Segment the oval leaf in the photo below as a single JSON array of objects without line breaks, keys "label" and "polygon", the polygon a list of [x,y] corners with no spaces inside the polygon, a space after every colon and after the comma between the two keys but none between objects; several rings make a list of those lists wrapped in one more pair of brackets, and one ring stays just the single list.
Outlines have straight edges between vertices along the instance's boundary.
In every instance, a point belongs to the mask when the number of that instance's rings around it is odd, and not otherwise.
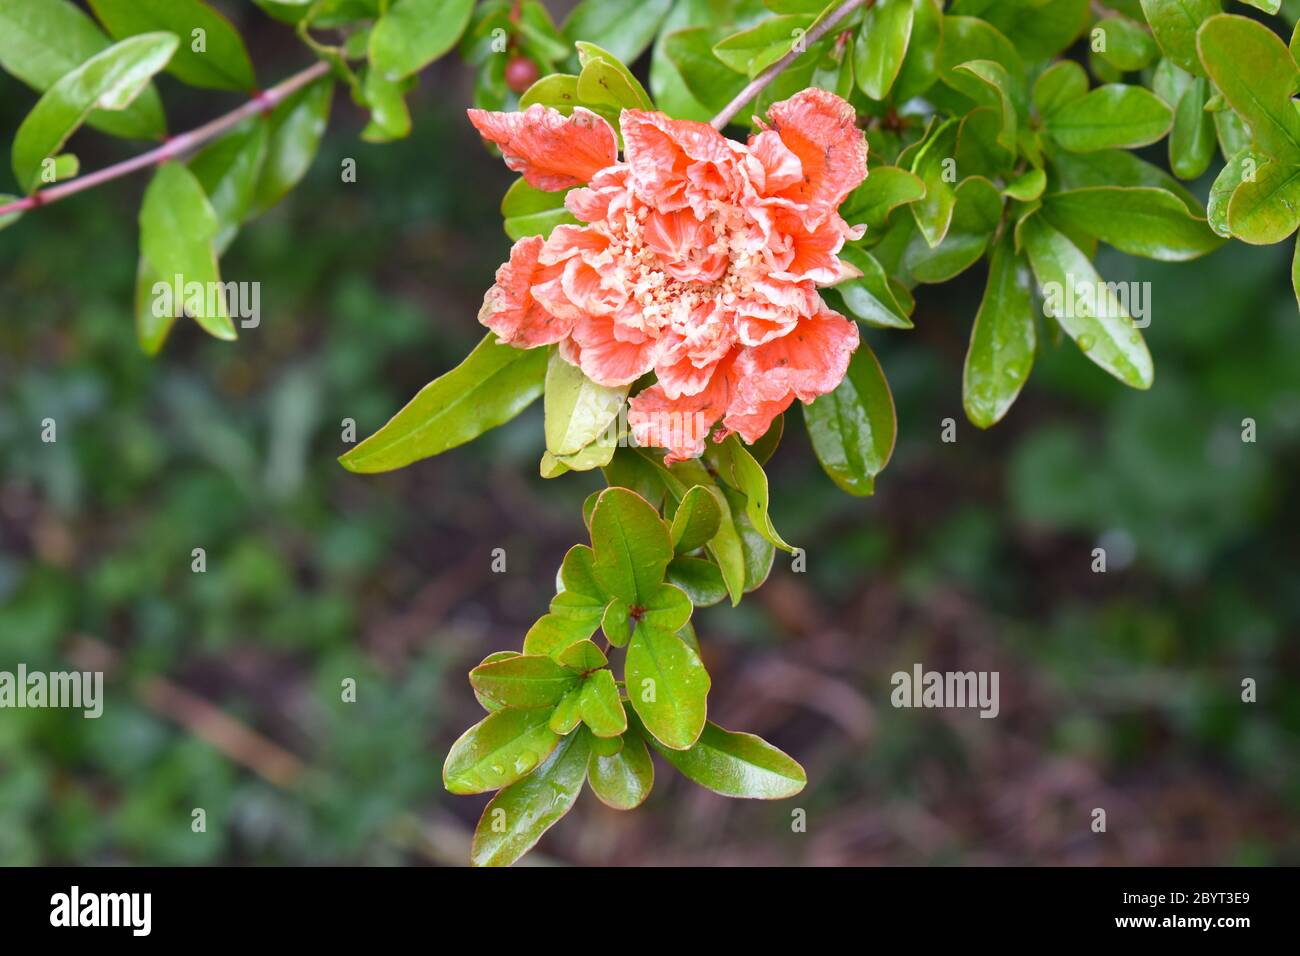
[{"label": "oval leaf", "polygon": [[460,794],[479,793],[507,786],[533,771],[555,748],[560,738],[547,726],[552,708],[540,708],[533,710],[503,709],[492,713],[464,733],[451,747],[443,769],[444,785],[449,792]]},{"label": "oval leaf", "polygon": [[450,50],[457,42],[468,25],[475,0],[394,0],[385,14],[376,21],[370,35],[368,46],[370,64],[392,82],[417,72]]},{"label": "oval leaf", "polygon": [[716,793],[734,798],[779,799],[797,795],[806,785],[806,773],[798,763],[782,751],[753,734],[731,732],[709,722],[694,746],[684,751],[674,751],[656,745],[656,749],[682,774],[696,783]]},{"label": "oval leaf", "polygon": [[871,495],[874,489],[874,477],[882,471],[892,455],[897,429],[893,399],[883,372],[873,352],[864,342],[853,355],[845,378],[835,390],[804,406],[804,416],[815,453],[827,475],[842,489],[856,496]]},{"label": "oval leaf", "polygon": [[471,850],[471,862],[476,866],[508,866],[529,851],[546,831],[570,811],[585,781],[590,750],[590,735],[580,730],[561,739],[548,760],[531,774],[497,794],[488,804],[475,830]]},{"label": "oval leaf", "polygon": [[685,750],[696,742],[705,724],[710,679],[698,655],[673,633],[639,626],[634,633],[628,648],[625,666],[625,681],[631,705],[649,732],[664,746],[673,750]]},{"label": "oval leaf", "polygon": [[1036,332],[1031,273],[1027,262],[1015,253],[1012,239],[1008,234],[998,243],[992,254],[987,285],[973,326],[963,374],[963,402],[969,421],[981,428],[988,428],[1002,418],[1015,400],[1028,376],[1034,357]]},{"label": "oval leaf", "polygon": [[167,64],[178,46],[177,37],[166,33],[153,33],[134,37],[113,45],[65,75],[48,89],[19,127],[12,148],[12,164],[17,180],[25,191],[33,192],[41,185],[44,161],[55,156],[67,140],[86,120],[93,110],[123,110],[148,86],[150,79]]},{"label": "oval leaf", "polygon": [[464,443],[512,419],[542,393],[546,364],[546,349],[521,350],[500,344],[490,332],[459,366],[424,387],[403,409],[378,431],[338,460],[352,472],[367,473],[388,471],[437,454]]},{"label": "oval leaf", "polygon": [[188,85],[212,89],[250,91],[256,87],[256,81],[252,64],[240,35],[226,18],[206,4],[195,0],[89,0],[90,7],[113,38],[121,39],[154,31],[165,31],[176,35],[182,41],[166,70]]},{"label": "oval leaf", "polygon": [[626,810],[634,809],[645,801],[652,789],[654,775],[652,762],[645,742],[638,737],[625,738],[622,749],[610,756],[602,756],[593,749],[588,763],[588,778],[593,793],[604,803],[613,809]]},{"label": "oval leaf", "polygon": [[1088,258],[1065,236],[1047,224],[1043,216],[1034,213],[1020,224],[1020,236],[1046,303],[1045,307],[1091,361],[1131,387],[1148,389],[1153,381],[1152,360],[1143,338],[1109,286],[1098,275]]}]

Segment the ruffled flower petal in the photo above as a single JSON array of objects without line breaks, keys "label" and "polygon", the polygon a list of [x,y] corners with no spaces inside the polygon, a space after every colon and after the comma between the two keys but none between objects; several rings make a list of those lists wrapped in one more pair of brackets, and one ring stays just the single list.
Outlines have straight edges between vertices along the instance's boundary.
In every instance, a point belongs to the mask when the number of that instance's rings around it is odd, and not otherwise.
[{"label": "ruffled flower petal", "polygon": [[736,387],[724,418],[725,427],[738,433],[750,444],[766,433],[775,417],[786,410],[796,398],[806,403],[834,389],[844,378],[852,352],[859,346],[857,325],[827,308],[814,317],[801,321],[790,333],[740,353],[736,361]]},{"label": "ruffled flower petal", "polygon": [[775,104],[767,111],[772,130],[776,132],[785,146],[799,158],[803,175],[800,181],[783,189],[772,190],[768,193],[807,203],[813,214],[824,215],[837,208],[846,196],[867,177],[867,146],[864,134],[856,125],[855,111],[846,101],[825,90],[809,88],[784,101]]},{"label": "ruffled flower petal", "polygon": [[578,364],[586,375],[599,384],[611,387],[619,387],[630,384],[652,369],[662,348],[660,340],[648,337],[636,342],[620,339],[615,330],[613,318],[608,316],[583,316],[574,326],[573,337],[580,348]]},{"label": "ruffled flower petal", "polygon": [[536,289],[557,278],[562,267],[541,265],[538,258],[544,243],[539,236],[523,238],[512,247],[509,261],[498,268],[495,283],[485,295],[479,318],[480,322],[494,332],[501,341],[522,348],[531,348],[556,342],[568,336],[572,329],[574,316],[560,317],[547,310],[535,296]]},{"label": "ruffled flower petal", "polygon": [[721,169],[738,165],[731,143],[707,123],[670,119],[663,114],[636,110],[623,110],[620,119],[626,160],[630,170],[630,186],[644,201],[660,211],[669,212],[692,204],[688,191],[725,190],[729,184]]},{"label": "ruffled flower petal", "polygon": [[529,185],[544,191],[557,191],[590,181],[599,171],[617,162],[617,145],[613,130],[605,119],[579,106],[567,117],[555,109],[536,104],[522,112],[491,112],[475,109],[467,110],[470,120],[483,137],[499,146],[507,166],[522,175]]},{"label": "ruffled flower petal", "polygon": [[714,368],[708,386],[696,393],[672,399],[668,397],[663,386],[658,384],[645,389],[631,400],[627,422],[639,446],[667,449],[666,464],[697,457],[703,453],[706,440],[712,428],[723,415],[733,393],[732,358],[728,357]]}]

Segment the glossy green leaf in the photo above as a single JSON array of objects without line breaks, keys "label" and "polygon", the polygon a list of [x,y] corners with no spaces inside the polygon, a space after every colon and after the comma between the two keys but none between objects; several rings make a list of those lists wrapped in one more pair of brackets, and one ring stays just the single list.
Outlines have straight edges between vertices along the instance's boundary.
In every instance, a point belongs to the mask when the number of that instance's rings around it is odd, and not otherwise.
[{"label": "glossy green leaf", "polygon": [[903,265],[918,282],[936,283],[948,281],[978,261],[987,247],[1000,220],[1004,204],[1000,192],[987,178],[973,176],[963,180],[955,191],[956,200],[949,228],[942,241],[932,248],[919,234],[910,241],[904,252]]},{"label": "glossy green leaf", "polygon": [[685,750],[696,742],[705,724],[710,679],[698,655],[673,633],[639,626],[634,633],[628,648],[625,666],[626,687],[631,705],[649,732],[668,749]]},{"label": "glossy green leaf", "polygon": [[601,619],[601,629],[606,639],[615,647],[622,647],[627,645],[632,635],[632,621],[630,605],[616,597],[608,602]]},{"label": "glossy green leaf", "polygon": [[[218,219],[198,180],[188,168],[176,162],[167,162],[159,167],[145,192],[139,215],[142,257],[148,262],[159,282],[171,287],[172,314],[176,317],[187,311],[211,336],[231,341],[237,336],[221,290],[216,254],[213,245],[219,229]],[[200,292],[195,298],[190,295],[192,287]],[[175,295],[176,288],[183,290],[183,296]]]},{"label": "glossy green leaf", "polygon": [[911,32],[902,66],[894,83],[892,93],[896,102],[903,103],[926,92],[935,83],[939,70],[939,55],[944,43],[944,19],[941,0],[910,0],[913,12]]},{"label": "glossy green leaf", "polygon": [[628,736],[621,750],[609,756],[599,755],[593,747],[588,766],[588,779],[593,793],[605,804],[613,809],[630,810],[640,806],[648,796],[652,788],[654,776],[653,765],[645,742],[640,737]]},{"label": "glossy green leaf", "polygon": [[564,35],[572,41],[584,40],[593,43],[610,52],[624,63],[633,63],[651,42],[672,5],[672,0],[583,0],[570,13],[563,26]]},{"label": "glossy green leaf", "polygon": [[163,281],[156,269],[141,255],[138,259],[134,295],[134,311],[137,340],[146,355],[158,355],[182,310],[175,308],[170,310],[163,308],[158,296],[159,284]]},{"label": "glossy green leaf", "polygon": [[837,486],[852,495],[865,496],[873,493],[875,476],[883,470],[893,453],[897,430],[894,404],[887,381],[874,353],[864,342],[853,355],[845,378],[835,390],[804,406],[804,416],[814,451],[823,469]]},{"label": "glossy green leaf", "polygon": [[1119,84],[1108,84],[1062,106],[1046,119],[1045,128],[1062,148],[1076,152],[1085,152],[1113,148],[1131,149],[1158,141],[1170,130],[1173,117],[1170,108],[1154,94],[1142,87]]},{"label": "glossy green leaf", "polygon": [[575,43],[582,68],[576,88],[577,95],[583,103],[596,107],[605,107],[615,110],[626,108],[652,110],[654,106],[647,92],[627,67],[613,54],[592,43],[580,40]]},{"label": "glossy green leaf", "polygon": [[747,29],[735,33],[719,41],[713,48],[714,55],[734,70],[752,78],[791,51],[796,41],[800,40],[813,21],[813,17],[806,15],[785,15],[767,18]]},{"label": "glossy green leaf", "polygon": [[958,129],[958,121],[950,119],[938,127],[928,143],[918,152],[910,170],[919,177],[926,189],[924,197],[908,206],[922,234],[931,247],[937,246],[947,233],[956,202],[955,184],[956,173],[954,156]]},{"label": "glossy green leaf", "polygon": [[589,675],[583,683],[580,704],[581,718],[594,736],[604,738],[619,736],[627,730],[627,720],[613,674],[607,669],[600,669]]},{"label": "glossy green leaf", "polygon": [[1033,87],[1033,103],[1041,117],[1049,117],[1066,105],[1086,95],[1089,87],[1086,71],[1078,64],[1068,59],[1053,64],[1039,75]]},{"label": "glossy green leaf", "polygon": [[689,93],[711,114],[720,111],[746,85],[747,79],[726,66],[713,55],[712,47],[719,37],[716,30],[705,27],[692,27],[671,32],[664,40],[666,57],[676,69]]},{"label": "glossy green leaf", "polygon": [[[476,699],[486,712],[490,713],[500,710],[505,709],[505,705],[482,694],[476,689],[473,690]],[[479,666],[520,656],[517,652],[509,651],[499,651],[488,655],[480,662]]]},{"label": "glossy green leaf", "polygon": [[1221,10],[1220,0],[1141,0],[1142,10],[1157,42],[1167,57],[1184,70],[1197,74],[1203,74],[1196,47],[1196,34],[1201,23]]},{"label": "glossy green leaf", "polygon": [[963,372],[963,405],[970,422],[981,428],[987,428],[1001,420],[1014,402],[1028,377],[1036,347],[1036,321],[1030,268],[1024,258],[1016,254],[1011,236],[1006,234],[994,249],[990,261],[988,281],[972,330]]},{"label": "glossy green leaf", "polygon": [[1020,176],[1008,183],[1003,190],[1003,195],[1021,202],[1031,202],[1041,197],[1046,187],[1047,179],[1045,172],[1040,169],[1029,169]]},{"label": "glossy green leaf", "polygon": [[872,100],[884,100],[888,95],[901,69],[911,35],[914,13],[911,0],[882,0],[868,9],[854,44],[854,76],[859,89]]},{"label": "glossy green leaf", "polygon": [[1170,167],[1175,174],[1185,180],[1196,179],[1207,170],[1213,157],[1217,141],[1213,114],[1204,109],[1209,89],[1207,80],[1198,77],[1179,100],[1175,113],[1174,125],[1169,140]]},{"label": "glossy green leaf", "polygon": [[1150,354],[1142,337],[1111,287],[1102,280],[1087,257],[1064,235],[1047,223],[1043,214],[1033,214],[1020,224],[1020,237],[1045,300],[1045,310],[1054,317],[1090,360],[1125,384],[1142,390],[1151,386],[1154,372]]},{"label": "glossy green leaf", "polygon": [[[727,597],[727,588],[718,566],[712,561],[701,558],[683,556],[675,558],[669,565],[666,571],[667,582],[681,589],[688,597],[691,603],[697,607],[713,606]],[[740,586],[743,591],[743,578]]]},{"label": "glossy green leaf", "polygon": [[255,88],[256,81],[252,64],[239,33],[223,15],[199,0],[89,0],[89,5],[110,35],[119,40],[132,36],[160,31],[175,34],[181,42],[166,70],[188,85],[211,89],[249,91]]},{"label": "glossy green leaf", "polygon": [[999,142],[1003,129],[1000,110],[995,110],[988,107],[978,107],[961,118],[958,129],[956,153],[956,168],[963,177],[980,176],[987,179],[1008,177],[1013,174],[1017,153],[1008,149]]},{"label": "glossy green leaf", "polygon": [[545,382],[545,437],[547,450],[556,456],[572,455],[588,446],[604,433],[616,418],[626,399],[628,386],[613,388],[600,385],[588,378],[581,369],[560,357],[558,350],[553,350],[550,355]]},{"label": "glossy green leaf", "polygon": [[[109,47],[111,43],[90,17],[68,0],[8,0],[0,5],[0,67],[42,94],[66,75]],[[166,131],[162,105],[155,88],[149,84],[131,104],[119,111],[93,111],[87,119],[88,125],[116,136],[141,139],[161,137]]]},{"label": "glossy green leaf", "polygon": [[1025,65],[1013,43],[994,26],[984,19],[965,16],[949,16],[944,18],[944,42],[940,51],[940,76],[945,84],[979,103],[991,103],[983,81],[957,69],[961,64],[977,60],[985,60],[1001,64],[1016,85],[1009,91],[1014,102],[1023,106]]},{"label": "glossy green leaf", "polygon": [[706,25],[703,21],[706,11],[690,3],[674,3],[661,25],[658,40],[652,45],[649,75],[650,86],[659,109],[674,117],[705,122],[710,120],[712,112],[691,93],[676,65],[668,55],[666,37],[680,29]]},{"label": "glossy green leaf", "polygon": [[763,584],[770,573],[774,561],[776,548],[753,524],[747,513],[747,503],[743,493],[722,485],[721,492],[727,500],[740,544],[745,573],[744,588],[746,593],[752,592]]},{"label": "glossy green leaf", "polygon": [[676,508],[671,525],[671,537],[675,552],[679,555],[688,553],[704,546],[716,535],[721,521],[721,512],[716,497],[705,486],[695,486],[689,489]]},{"label": "glossy green leaf", "polygon": [[[550,607],[550,615],[561,619],[566,623],[549,627],[552,633],[561,629],[579,637],[589,637],[599,626],[608,599],[603,597],[579,593],[570,590],[560,592],[552,600]],[[565,646],[573,641],[571,637],[563,642]],[[550,653],[549,649],[541,652]]]},{"label": "glossy green leaf", "polygon": [[484,792],[508,786],[535,769],[555,748],[560,739],[548,726],[551,707],[530,710],[506,709],[495,711],[469,729],[452,745],[443,767],[444,786],[450,793],[467,794]]},{"label": "glossy green leaf", "polygon": [[470,671],[469,678],[472,687],[481,695],[506,707],[525,709],[553,706],[578,684],[580,677],[547,655],[521,655],[481,665]]},{"label": "glossy green leaf", "polygon": [[221,255],[234,239],[251,206],[255,189],[266,154],[268,141],[268,124],[264,118],[258,116],[245,127],[228,134],[207,147],[188,163],[210,201],[218,223],[218,230],[214,243],[217,255]]},{"label": "glossy green leaf", "polygon": [[1137,22],[1121,17],[1108,17],[1099,21],[1092,27],[1091,34],[1094,50],[1104,43],[1104,49],[1097,51],[1104,60],[1121,72],[1131,72],[1140,70],[1150,65],[1157,58],[1159,51],[1156,41]]},{"label": "glossy green leaf", "polygon": [[778,533],[770,516],[770,492],[768,480],[764,470],[738,436],[733,435],[721,446],[727,449],[731,475],[734,479],[733,485],[746,496],[746,512],[751,522],[763,537],[775,546],[790,552],[794,550]]},{"label": "glossy green leaf", "polygon": [[[566,115],[570,115],[575,107],[582,104],[577,93],[578,75],[555,73],[541,77],[535,82],[520,96],[519,107],[521,111],[536,103],[559,110]],[[552,197],[557,194],[549,193]]]},{"label": "glossy green leaf", "polygon": [[1228,160],[1212,184],[1207,202],[1207,211],[1208,223],[1215,233],[1226,238],[1231,236],[1228,220],[1229,204],[1234,193],[1248,175],[1257,176],[1259,167],[1266,161],[1261,157],[1254,155],[1247,145]]},{"label": "glossy green leaf", "polygon": [[882,328],[912,328],[913,324],[904,305],[900,301],[883,266],[869,252],[847,245],[840,252],[840,258],[858,270],[862,274],[833,286],[851,316],[870,326]]},{"label": "glossy green leaf", "polygon": [[1090,153],[1060,153],[1053,156],[1052,169],[1054,176],[1053,191],[1065,191],[1093,187],[1151,187],[1167,190],[1179,198],[1193,215],[1200,215],[1203,211],[1200,201],[1169,173],[1129,152],[1122,150],[1104,150]]},{"label": "glossy green leaf", "polygon": [[1273,157],[1300,162],[1300,115],[1291,99],[1300,72],[1285,43],[1267,27],[1244,17],[1221,14],[1208,18],[1198,30],[1197,41],[1200,58],[1218,90],[1252,130],[1257,148]]},{"label": "glossy green leaf", "polygon": [[1232,236],[1252,244],[1265,245],[1279,242],[1290,236],[1300,222],[1300,162],[1288,164],[1278,161],[1271,161],[1259,166],[1253,178],[1244,178],[1228,202],[1227,223]]},{"label": "glossy green leaf", "polygon": [[601,493],[592,515],[591,530],[594,554],[593,572],[604,591],[629,605],[646,602],[662,583],[665,568],[674,555],[668,530],[656,511],[645,499],[628,489],[615,487]]},{"label": "glossy green leaf", "polygon": [[1093,236],[1129,254],[1165,261],[1185,261],[1207,254],[1223,244],[1203,219],[1193,217],[1179,198],[1166,190],[1147,187],[1092,187],[1047,195],[1043,201],[1044,213],[1057,228],[1072,234],[1077,231]]},{"label": "glossy green leaf", "polygon": [[605,666],[608,662],[605,655],[592,640],[583,640],[568,646],[555,656],[556,661],[561,665],[580,674],[586,674]]},{"label": "glossy green leaf", "polygon": [[973,60],[957,65],[954,70],[968,73],[988,88],[995,95],[1001,121],[997,142],[1013,154],[1017,147],[1018,121],[1017,109],[1012,97],[1012,77],[1001,64],[991,60]]},{"label": "glossy green leaf", "polygon": [[582,729],[561,739],[548,759],[532,773],[498,793],[487,805],[474,833],[471,850],[471,862],[476,866],[508,866],[532,849],[543,834],[572,808],[586,779],[588,761],[591,749],[590,736]]},{"label": "glossy green leaf", "polygon": [[582,724],[581,711],[582,686],[580,685],[570,690],[553,709],[548,720],[548,728],[553,732],[562,736],[570,734]]},{"label": "glossy green leaf", "polygon": [[[559,577],[564,590],[595,597],[604,597],[604,593],[594,575],[594,553],[591,548],[585,545],[573,545],[566,554],[562,562]],[[592,497],[599,498],[598,493]]]},{"label": "glossy green leaf", "polygon": [[745,548],[738,526],[738,519],[722,489],[697,458],[673,464],[672,469],[663,468],[662,461],[651,452],[643,449],[638,456],[641,460],[650,462],[655,474],[663,484],[674,501],[680,502],[691,486],[699,485],[708,488],[715,496],[721,515],[718,531],[706,547],[707,553],[719,567],[733,604],[738,604],[746,588],[746,569]]},{"label": "glossy green leaf", "polygon": [[47,90],[18,128],[12,148],[12,166],[18,182],[26,192],[33,192],[43,183],[44,161],[57,155],[70,136],[82,125],[94,110],[123,110],[148,86],[152,77],[163,68],[176,50],[177,38],[167,33],[153,33],[130,38],[113,45],[63,76]]},{"label": "glossy green leaf", "polygon": [[663,583],[646,599],[639,612],[637,626],[659,631],[675,632],[681,629],[689,620],[693,610],[693,606],[687,594],[681,589],[669,583]]},{"label": "glossy green leaf", "polygon": [[475,0],[392,0],[384,14],[376,22],[369,37],[369,62],[389,80],[397,80],[418,72],[455,46],[468,25]]},{"label": "glossy green leaf", "polygon": [[777,799],[789,797],[801,792],[807,781],[803,768],[788,755],[755,735],[728,731],[709,722],[700,735],[697,743],[688,750],[672,750],[656,745],[656,749],[680,772],[690,780],[716,793],[734,798]]},{"label": "glossy green leaf", "polygon": [[384,426],[338,460],[352,472],[369,473],[392,470],[456,447],[512,419],[542,393],[547,359],[547,349],[520,350],[499,343],[490,332],[460,365],[426,386]]},{"label": "glossy green leaf", "polygon": [[563,614],[563,599],[569,592],[565,592],[553,599],[551,612],[538,619],[525,635],[523,646],[524,653],[530,655],[548,655],[554,657],[573,644],[589,638],[599,624],[604,608],[604,603],[599,604],[599,611],[593,616],[586,614]]},{"label": "glossy green leaf", "polygon": [[1293,289],[1297,299],[1297,305],[1300,306],[1300,240],[1298,240],[1296,246],[1293,256],[1291,268],[1291,274]]},{"label": "glossy green leaf", "polygon": [[1251,136],[1249,128],[1231,107],[1213,112],[1216,134],[1222,155],[1225,161],[1251,145]]},{"label": "glossy green leaf", "polygon": [[269,137],[266,158],[254,197],[252,215],[257,216],[272,207],[294,188],[306,173],[315,157],[329,119],[333,89],[333,79],[326,77],[311,84],[287,98],[273,110],[269,119]]},{"label": "glossy green leaf", "polygon": [[501,208],[505,233],[514,241],[533,235],[548,237],[555,226],[562,224],[578,225],[578,220],[570,214],[564,204],[567,192],[549,192],[536,189],[520,178],[507,191],[503,198]]},{"label": "glossy green leaf", "polygon": [[366,68],[360,84],[362,100],[370,112],[370,120],[360,135],[367,142],[384,143],[406,138],[410,135],[412,127],[411,114],[405,98],[417,83],[414,77],[392,80],[376,69]]},{"label": "glossy green leaf", "polygon": [[925,194],[925,186],[917,176],[910,171],[892,166],[870,168],[867,178],[846,199],[840,210],[846,221],[852,224],[864,223],[871,230],[883,229],[892,211],[898,207],[922,198]]},{"label": "glossy green leaf", "polygon": [[1055,57],[1067,48],[1084,30],[1089,19],[1089,0],[954,0],[949,10],[955,15],[977,16],[986,20],[1008,38],[1027,61],[1036,62]]}]

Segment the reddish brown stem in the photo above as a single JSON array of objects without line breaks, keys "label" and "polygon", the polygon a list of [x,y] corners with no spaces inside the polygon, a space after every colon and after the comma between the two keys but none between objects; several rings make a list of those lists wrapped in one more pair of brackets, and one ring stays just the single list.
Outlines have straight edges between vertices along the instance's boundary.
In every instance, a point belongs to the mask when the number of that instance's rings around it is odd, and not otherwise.
[{"label": "reddish brown stem", "polygon": [[775,63],[763,71],[742,89],[736,97],[713,118],[711,125],[720,131],[737,113],[807,49],[833,30],[835,26],[860,7],[870,4],[874,0],[847,0],[805,34],[802,49],[793,49]]},{"label": "reddish brown stem", "polygon": [[0,207],[0,218],[44,206],[107,182],[178,157],[223,134],[247,118],[270,110],[299,90],[329,72],[330,66],[324,61],[319,61],[269,89],[256,95],[240,107],[193,130],[170,138],[154,149],[111,166],[55,185]]}]

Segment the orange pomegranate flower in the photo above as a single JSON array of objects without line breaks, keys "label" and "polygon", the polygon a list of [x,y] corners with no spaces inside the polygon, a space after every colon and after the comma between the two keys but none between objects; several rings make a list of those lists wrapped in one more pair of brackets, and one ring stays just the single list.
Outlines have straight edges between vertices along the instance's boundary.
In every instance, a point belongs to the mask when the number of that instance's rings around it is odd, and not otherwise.
[{"label": "orange pomegranate flower", "polygon": [[561,356],[601,385],[624,386],[653,371],[657,382],[632,398],[628,421],[638,444],[667,449],[667,463],[702,454],[710,430],[719,442],[733,431],[752,444],[795,399],[807,403],[837,387],[859,342],[855,324],[825,306],[816,289],[856,274],[836,256],[845,241],[861,237],[863,227],[851,227],[838,215],[838,205],[866,176],[867,145],[849,103],[821,89],[807,89],[769,109],[768,123],[744,145],[727,139],[707,124],[671,119],[660,113],[625,109],[620,116],[625,158],[619,163],[613,130],[601,117],[578,107],[570,117],[538,105],[514,114],[469,110],[470,119],[483,136],[500,147],[508,165],[539,190],[556,191],[584,183],[565,197],[566,207],[586,226],[558,225],[547,239],[528,237],[517,242],[484,299],[480,320],[504,342],[524,349],[557,343]]}]

